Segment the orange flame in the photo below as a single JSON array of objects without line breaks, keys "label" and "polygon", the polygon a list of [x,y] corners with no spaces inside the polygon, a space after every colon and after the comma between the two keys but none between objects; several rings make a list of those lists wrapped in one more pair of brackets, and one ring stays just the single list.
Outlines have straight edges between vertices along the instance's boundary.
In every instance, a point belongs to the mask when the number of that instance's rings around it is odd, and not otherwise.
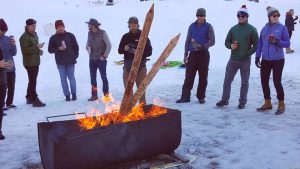
[{"label": "orange flame", "polygon": [[[88,117],[84,117],[81,115],[77,115],[77,118],[79,122],[80,127],[87,130],[93,129],[93,128],[101,126],[107,126],[113,124],[124,123],[132,121],[136,121],[161,115],[167,113],[167,109],[160,107],[163,103],[158,100],[154,100],[154,104],[156,104],[151,107],[151,109],[146,112],[145,112],[143,108],[146,104],[142,103],[134,107],[132,111],[126,115],[121,115],[123,114],[119,113],[120,104],[113,103],[114,99],[110,93],[109,95],[107,95],[102,98],[102,102],[105,103],[105,110],[106,114],[101,114],[100,110],[94,109],[90,110],[89,114],[88,112]],[[111,105],[108,104],[111,103]]]}]

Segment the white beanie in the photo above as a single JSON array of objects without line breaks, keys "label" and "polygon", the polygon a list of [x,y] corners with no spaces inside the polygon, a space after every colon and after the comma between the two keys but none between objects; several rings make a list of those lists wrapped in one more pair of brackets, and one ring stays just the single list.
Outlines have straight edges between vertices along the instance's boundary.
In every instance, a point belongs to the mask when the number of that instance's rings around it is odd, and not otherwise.
[{"label": "white beanie", "polygon": [[248,8],[247,10],[246,5],[242,5],[242,6],[239,10],[237,14],[238,15],[243,15],[247,17],[249,17]]}]

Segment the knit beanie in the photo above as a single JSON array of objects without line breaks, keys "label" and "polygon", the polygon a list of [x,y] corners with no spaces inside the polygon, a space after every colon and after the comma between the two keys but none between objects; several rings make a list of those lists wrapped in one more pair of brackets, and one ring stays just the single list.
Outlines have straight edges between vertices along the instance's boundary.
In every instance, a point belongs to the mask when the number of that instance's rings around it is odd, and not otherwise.
[{"label": "knit beanie", "polygon": [[6,22],[2,19],[0,19],[0,28],[1,32],[6,32],[8,29]]},{"label": "knit beanie", "polygon": [[269,18],[276,13],[280,14],[278,10],[279,9],[277,9],[273,7],[267,7],[267,13]]},{"label": "knit beanie", "polygon": [[56,20],[55,23],[55,29],[56,29],[60,26],[66,27],[65,26],[62,20]]},{"label": "knit beanie", "polygon": [[206,16],[206,10],[203,8],[199,8],[198,10],[197,8],[196,16],[200,16],[201,15]]},{"label": "knit beanie", "polygon": [[246,7],[246,5],[242,5],[242,6],[237,13],[237,15],[239,15],[246,16],[248,19],[249,15],[248,10]]}]

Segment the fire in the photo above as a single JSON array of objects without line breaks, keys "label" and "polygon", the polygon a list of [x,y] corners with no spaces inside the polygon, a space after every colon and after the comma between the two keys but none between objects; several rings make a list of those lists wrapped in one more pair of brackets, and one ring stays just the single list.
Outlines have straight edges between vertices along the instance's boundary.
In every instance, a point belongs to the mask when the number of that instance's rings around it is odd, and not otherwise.
[{"label": "fire", "polygon": [[93,128],[101,126],[107,126],[113,124],[124,123],[132,121],[136,121],[161,115],[167,113],[167,110],[159,106],[163,105],[161,104],[163,103],[158,100],[154,100],[154,104],[151,108],[151,109],[146,112],[145,112],[143,108],[146,104],[142,103],[134,107],[132,111],[126,115],[121,115],[123,114],[119,113],[120,105],[119,103],[114,103],[114,100],[111,94],[110,94],[103,97],[102,101],[105,105],[105,113],[104,114],[99,111],[101,110],[95,109],[91,109],[88,113],[88,117],[84,117],[81,115],[77,114],[77,118],[79,122],[80,127],[87,130],[93,129]]}]

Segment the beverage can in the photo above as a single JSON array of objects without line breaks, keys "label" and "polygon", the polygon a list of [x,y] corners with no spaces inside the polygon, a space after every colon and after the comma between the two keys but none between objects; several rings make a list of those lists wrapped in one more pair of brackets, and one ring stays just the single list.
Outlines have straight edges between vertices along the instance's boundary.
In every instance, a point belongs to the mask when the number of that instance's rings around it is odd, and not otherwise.
[{"label": "beverage can", "polygon": [[91,47],[89,47],[91,46],[87,47],[88,54],[91,54]]},{"label": "beverage can", "polygon": [[62,47],[63,45],[65,49],[66,48],[66,44],[64,40],[60,43],[62,43]]}]

